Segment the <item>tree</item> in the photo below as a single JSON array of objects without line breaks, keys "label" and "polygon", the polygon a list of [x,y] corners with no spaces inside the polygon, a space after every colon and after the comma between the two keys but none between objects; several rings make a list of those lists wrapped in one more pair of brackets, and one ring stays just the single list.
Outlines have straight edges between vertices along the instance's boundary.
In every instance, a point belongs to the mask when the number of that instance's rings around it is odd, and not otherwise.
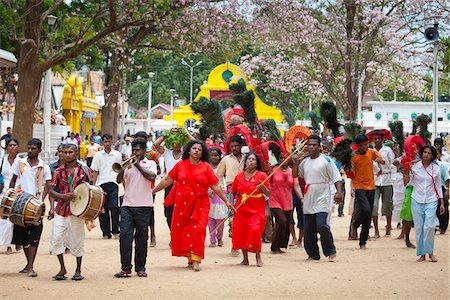
[{"label": "tree", "polygon": [[345,113],[345,119],[356,120],[359,86],[363,96],[369,90],[381,91],[385,89],[393,78],[397,79],[396,89],[416,96],[423,95],[424,82],[417,68],[417,62],[422,62],[419,55],[427,55],[418,43],[424,37],[419,31],[423,19],[428,17],[426,9],[436,8],[433,12],[435,16],[448,18],[448,12],[441,9],[448,3],[442,0],[427,1],[427,5],[421,6],[423,1],[410,1],[398,0],[376,1],[371,0],[313,1],[264,0],[258,1],[253,27],[258,31],[253,33],[255,43],[260,49],[260,55],[243,57],[241,66],[251,74],[261,69],[267,72],[270,86],[276,90],[290,91],[301,89],[312,95],[326,95],[337,103],[337,107]]},{"label": "tree", "polygon": [[[68,2],[61,0],[23,0],[19,1],[1,1],[0,10],[9,10],[8,15],[19,16],[17,28],[23,28],[22,35],[17,37],[20,43],[18,70],[19,76],[17,99],[14,123],[15,133],[23,150],[27,141],[32,135],[34,109],[42,76],[45,70],[73,60],[87,51],[92,46],[101,44],[105,45],[110,71],[109,77],[111,85],[108,86],[107,104],[102,112],[107,130],[114,133],[118,92],[123,84],[123,72],[127,60],[131,58],[132,48],[140,46],[158,49],[163,48],[168,44],[173,46],[183,44],[186,36],[192,37],[191,48],[201,49],[200,45],[196,47],[197,36],[192,32],[200,33],[196,26],[203,26],[208,29],[223,32],[234,23],[226,19],[230,12],[228,4],[214,5],[216,1],[182,0],[148,2],[143,0],[115,0],[95,1],[75,0]],[[58,15],[65,34],[53,33],[49,36],[52,51],[44,58],[42,35],[47,34],[46,19],[52,13]],[[209,44],[209,39],[215,36],[204,36],[205,46]],[[153,33],[153,39],[142,44]],[[203,19],[194,19],[201,14]],[[214,27],[211,21],[220,26]],[[186,31],[182,26],[192,29]],[[211,45],[217,41],[217,35]],[[114,51],[110,51],[112,46]]]}]

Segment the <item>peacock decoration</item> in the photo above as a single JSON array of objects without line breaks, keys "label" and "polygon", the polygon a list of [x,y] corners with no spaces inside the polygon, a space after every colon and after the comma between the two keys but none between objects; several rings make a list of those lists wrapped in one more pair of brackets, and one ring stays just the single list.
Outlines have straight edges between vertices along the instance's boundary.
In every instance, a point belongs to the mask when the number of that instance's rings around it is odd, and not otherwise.
[{"label": "peacock decoration", "polygon": [[313,131],[314,132],[319,133],[320,131],[320,124],[321,118],[320,120],[320,115],[312,111],[309,113],[309,117],[311,121],[311,128]]},{"label": "peacock decoration", "polygon": [[335,104],[332,102],[322,102],[321,106],[320,107],[320,115],[324,123],[325,127],[329,128],[332,132],[334,137],[337,137],[341,135],[339,131],[340,124],[337,119],[337,112]]},{"label": "peacock decoration", "polygon": [[202,96],[199,100],[195,101],[190,105],[194,113],[201,114],[202,120],[202,125],[200,128],[200,135],[202,140],[206,140],[209,136],[221,136],[223,137],[225,130],[224,124],[222,116],[222,107],[219,101],[214,99],[210,100]]},{"label": "peacock decoration", "polygon": [[414,134],[418,128],[419,132],[418,135],[422,138],[425,143],[426,144],[430,144],[429,138],[430,139],[431,138],[431,134],[428,130],[428,124],[432,122],[428,115],[424,114],[420,114],[422,115],[417,116],[416,120],[414,120],[413,127],[413,132]]},{"label": "peacock decoration", "polygon": [[244,118],[249,128],[253,132],[260,132],[261,128],[257,121],[257,117],[255,109],[255,101],[254,103],[255,96],[253,90],[248,90],[245,82],[241,77],[238,82],[229,86],[230,90],[234,92],[233,101],[234,99],[235,103],[240,105],[244,111]]},{"label": "peacock decoration", "polygon": [[341,163],[345,171],[348,172],[352,170],[351,161],[354,153],[351,146],[352,146],[353,140],[348,138],[345,138],[345,139],[337,144],[334,149],[331,153],[330,155],[336,159],[339,163]]},{"label": "peacock decoration", "polygon": [[344,135],[346,139],[349,139],[353,141],[356,137],[358,135],[365,134],[366,131],[362,126],[355,122],[350,122],[344,125],[345,132],[345,135]]},{"label": "peacock decoration", "polygon": [[391,131],[392,137],[394,141],[398,146],[399,147],[401,152],[403,152],[404,146],[404,139],[405,141],[404,135],[404,131],[403,122],[401,121],[390,121],[388,124],[389,127]]},{"label": "peacock decoration", "polygon": [[277,141],[282,139],[280,132],[276,126],[276,122],[272,119],[265,119],[260,121],[263,128],[263,130],[267,133],[268,137],[268,140]]}]

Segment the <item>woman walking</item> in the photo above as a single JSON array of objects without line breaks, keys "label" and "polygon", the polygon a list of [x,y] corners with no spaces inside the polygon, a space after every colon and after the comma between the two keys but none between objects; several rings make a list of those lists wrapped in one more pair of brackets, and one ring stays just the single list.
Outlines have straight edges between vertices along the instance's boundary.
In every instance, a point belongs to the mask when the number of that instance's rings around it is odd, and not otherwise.
[{"label": "woman walking", "polygon": [[[12,138],[12,139],[7,140],[6,146],[6,150],[7,154],[3,157],[1,161],[0,172],[3,179],[3,184],[0,184],[0,199],[2,199],[5,193],[9,188],[10,181],[13,175],[12,166],[15,161],[21,159],[17,156],[18,152],[19,146],[18,140]],[[0,246],[7,246],[7,254],[12,254],[12,248],[11,244],[13,233],[13,223],[8,220],[0,219]],[[16,249],[18,252],[21,248],[20,245],[16,245]],[[16,187],[20,183],[16,182]]]},{"label": "woman walking", "polygon": [[263,263],[261,258],[262,238],[266,222],[266,209],[265,196],[270,196],[270,185],[268,181],[262,183],[268,176],[262,171],[262,167],[259,158],[254,153],[250,153],[245,159],[244,166],[244,171],[238,174],[232,184],[230,198],[233,199],[237,195],[237,199],[236,206],[239,206],[243,201],[244,203],[237,211],[234,217],[232,230],[233,234],[232,239],[232,249],[237,250],[242,249],[243,257],[242,265],[249,265],[248,252],[252,252],[256,254],[256,262],[258,267],[262,267]]},{"label": "woman walking", "polygon": [[[227,217],[227,213],[228,209],[224,202],[220,198],[220,197],[211,190],[209,191],[210,205],[210,209],[208,221],[208,226],[210,234],[210,247],[214,247],[216,246],[223,247],[223,232],[224,230],[223,219]],[[216,172],[219,164],[221,160],[222,155],[222,151],[218,148],[209,148],[211,162],[210,164],[216,174]],[[220,224],[221,224],[219,228],[214,232],[212,231]],[[222,182],[219,182],[220,185],[223,191],[224,189]]]},{"label": "woman walking", "polygon": [[[293,201],[292,196],[294,191],[299,198],[302,198],[298,178],[293,178],[291,169],[287,163],[276,169],[270,180],[271,192],[269,199],[269,205],[271,212],[275,219],[275,229],[273,230],[271,250],[273,254],[285,253],[280,248],[287,248],[289,240],[290,228],[290,223],[293,211]],[[279,161],[284,161],[285,157],[284,153],[280,153]]]},{"label": "woman walking", "polygon": [[206,234],[206,229],[210,207],[210,201],[208,195],[208,189],[211,188],[222,200],[230,210],[234,210],[233,206],[229,203],[224,193],[212,168],[208,163],[210,159],[208,150],[202,141],[192,140],[184,147],[181,159],[161,182],[154,189],[155,193],[171,185],[175,180],[177,183],[171,191],[168,197],[173,197],[174,204],[174,208],[171,225],[171,240],[172,256],[178,256],[187,257],[188,261],[188,267],[194,269],[194,271],[200,271],[200,265],[201,261],[204,257],[204,246]]},{"label": "woman walking", "polygon": [[417,260],[421,262],[426,260],[426,253],[432,262],[438,262],[434,254],[434,248],[436,213],[437,206],[440,205],[440,214],[443,214],[445,210],[443,200],[440,175],[440,168],[434,161],[437,156],[436,150],[433,146],[427,145],[421,149],[420,154],[421,160],[411,167],[411,172],[404,172],[405,181],[409,181],[409,185],[413,187],[412,195],[411,208],[414,224],[416,239],[416,255],[421,257]]}]

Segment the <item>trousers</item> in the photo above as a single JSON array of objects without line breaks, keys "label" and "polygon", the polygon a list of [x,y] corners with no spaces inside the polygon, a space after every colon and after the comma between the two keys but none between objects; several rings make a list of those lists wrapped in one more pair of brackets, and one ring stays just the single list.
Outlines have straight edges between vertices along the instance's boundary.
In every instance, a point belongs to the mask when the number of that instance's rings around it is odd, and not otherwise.
[{"label": "trousers", "polygon": [[427,254],[432,254],[434,247],[435,232],[436,214],[436,208],[439,201],[434,201],[430,203],[418,203],[416,200],[412,199],[412,204],[411,208],[414,222],[415,235],[416,239],[416,255],[421,256]]},{"label": "trousers", "polygon": [[322,250],[325,256],[327,257],[331,255],[336,254],[336,249],[334,243],[332,234],[329,226],[327,222],[328,213],[324,212],[320,212],[315,214],[304,214],[304,243],[305,249],[309,257],[319,261],[320,257],[319,249],[317,243],[317,233],[321,234],[320,235],[320,241],[322,246]]}]

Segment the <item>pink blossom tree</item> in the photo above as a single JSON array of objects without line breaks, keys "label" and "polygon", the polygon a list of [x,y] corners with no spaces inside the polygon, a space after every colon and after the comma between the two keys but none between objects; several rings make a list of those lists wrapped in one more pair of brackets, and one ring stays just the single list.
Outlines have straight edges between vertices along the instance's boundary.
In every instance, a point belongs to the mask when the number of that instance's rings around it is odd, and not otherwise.
[{"label": "pink blossom tree", "polygon": [[241,65],[248,74],[253,74],[257,71],[265,70],[270,88],[286,91],[302,90],[310,95],[324,97],[334,100],[340,110],[344,112],[346,120],[355,120],[357,116],[358,89],[360,86],[363,96],[370,90],[379,91],[394,83],[396,89],[415,95],[424,95],[423,64],[427,55],[422,32],[426,23],[432,25],[433,20],[441,20],[441,25],[448,24],[449,8],[448,1],[442,0],[342,0],[334,1],[320,0],[316,1],[260,0],[255,7],[253,42],[258,46],[258,54],[242,57]]}]

